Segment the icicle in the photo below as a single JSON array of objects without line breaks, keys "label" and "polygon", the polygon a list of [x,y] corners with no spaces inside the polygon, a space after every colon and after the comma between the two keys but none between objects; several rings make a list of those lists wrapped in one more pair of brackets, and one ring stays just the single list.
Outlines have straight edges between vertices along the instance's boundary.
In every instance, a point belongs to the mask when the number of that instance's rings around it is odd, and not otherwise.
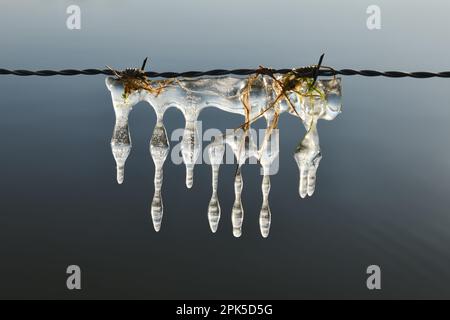
[{"label": "icicle", "polygon": [[313,195],[315,188],[317,170],[322,156],[320,151],[319,138],[316,126],[316,120],[312,120],[310,126],[306,125],[309,129],[303,139],[299,144],[295,152],[294,156],[298,166],[300,175],[299,189],[299,193],[302,198]]},{"label": "icicle", "polygon": [[129,132],[128,121],[129,114],[133,106],[138,102],[139,96],[134,95],[128,99],[123,98],[124,90],[121,82],[111,77],[105,79],[106,85],[110,91],[115,115],[115,124],[111,141],[111,148],[116,163],[117,177],[117,183],[122,184],[124,180],[124,169],[125,163],[130,153],[132,144]]},{"label": "icicle", "polygon": [[208,151],[212,169],[212,194],[211,199],[209,203],[208,210],[208,218],[210,227],[212,232],[215,233],[217,230],[221,214],[221,210],[217,192],[219,171],[220,166],[224,154],[225,148],[222,137],[217,137],[214,141],[209,147]]},{"label": "icicle", "polygon": [[185,128],[181,144],[181,151],[182,155],[186,168],[186,184],[187,188],[191,188],[193,184],[194,167],[200,152],[199,140],[196,125],[196,120],[190,120],[186,119]]},{"label": "icicle", "polygon": [[117,178],[117,182],[122,185],[124,178],[124,169],[125,163],[130,153],[131,149],[131,138],[129,133],[128,122],[128,115],[132,108],[131,105],[123,104],[116,105],[115,103],[114,107],[116,118],[115,124],[111,141],[111,146],[113,155],[116,162]]},{"label": "icicle", "polygon": [[263,199],[262,208],[261,208],[259,221],[261,234],[264,238],[268,237],[270,229],[271,221],[271,211],[269,205],[270,180],[270,176],[265,174],[264,175],[262,181],[262,187]]},{"label": "icicle", "polygon": [[241,166],[245,163],[246,159],[252,156],[257,156],[256,147],[252,141],[248,131],[240,129],[235,131],[232,135],[227,135],[226,140],[232,149],[237,159],[237,169],[234,182],[235,198],[232,211],[232,215],[233,235],[236,237],[240,237],[242,233],[242,228],[244,213],[241,197],[243,186],[243,180],[241,172]]},{"label": "icicle", "polygon": [[151,207],[151,212],[154,228],[157,233],[160,229],[163,215],[163,203],[161,191],[163,180],[163,166],[169,152],[170,147],[167,136],[166,130],[162,121],[162,116],[158,115],[158,119],[151,138],[150,145],[150,152],[155,165],[154,188],[154,195]]},{"label": "icicle", "polygon": [[[268,124],[265,137],[260,151],[260,162],[262,166],[262,171],[263,177],[261,186],[263,198],[259,221],[261,234],[265,239],[269,235],[271,223],[271,212],[269,202],[269,194],[271,185],[270,182],[270,174],[278,172],[278,167],[272,168],[272,166],[279,153],[279,129],[271,129],[273,118],[268,118],[267,121]],[[273,172],[270,171],[273,169]]]},{"label": "icicle", "polygon": [[301,197],[312,196],[315,190],[317,171],[322,157],[319,142],[319,137],[317,129],[317,122],[319,119],[332,120],[341,112],[341,88],[340,79],[317,81],[317,89],[325,94],[325,100],[319,97],[302,99],[302,118],[304,126],[307,131],[303,139],[298,145],[294,154],[295,159],[299,168],[300,181],[299,182],[299,193]]},{"label": "icicle", "polygon": [[241,199],[241,195],[243,187],[243,181],[240,168],[238,168],[235,178],[234,185],[235,195],[235,199],[232,210],[232,215],[233,235],[236,237],[240,237],[242,233],[242,229],[243,219],[244,213]]}]

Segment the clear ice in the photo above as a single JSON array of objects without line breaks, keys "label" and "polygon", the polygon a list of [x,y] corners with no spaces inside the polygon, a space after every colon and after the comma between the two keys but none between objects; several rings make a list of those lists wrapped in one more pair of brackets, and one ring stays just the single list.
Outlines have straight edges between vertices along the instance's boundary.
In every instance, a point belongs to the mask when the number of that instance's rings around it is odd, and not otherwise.
[{"label": "clear ice", "polygon": [[193,184],[194,167],[201,153],[200,142],[201,137],[196,124],[201,110],[207,107],[214,107],[226,112],[238,114],[253,119],[262,115],[267,123],[266,134],[258,149],[249,130],[238,129],[214,138],[207,148],[212,170],[212,193],[208,208],[208,220],[212,233],[217,231],[221,215],[221,209],[218,196],[219,167],[222,163],[226,144],[233,151],[237,164],[234,185],[235,198],[231,214],[234,237],[242,236],[244,212],[241,197],[244,184],[241,171],[242,165],[251,157],[256,158],[261,165],[262,177],[261,187],[262,193],[262,202],[259,220],[260,230],[263,237],[268,237],[271,224],[271,213],[269,201],[271,165],[279,155],[278,130],[272,130],[279,114],[286,112],[300,118],[306,130],[306,134],[295,149],[294,157],[299,169],[299,193],[302,198],[313,195],[315,189],[317,170],[322,157],[319,142],[317,123],[319,119],[332,120],[341,112],[341,86],[339,78],[317,80],[315,86],[323,95],[304,96],[288,93],[292,106],[284,99],[274,109],[267,110],[268,106],[273,105],[276,95],[273,89],[273,79],[268,76],[260,76],[254,81],[248,94],[250,105],[248,109],[244,105],[243,98],[248,79],[240,77],[227,76],[223,77],[178,78],[168,83],[163,80],[155,80],[150,83],[155,88],[164,81],[164,90],[157,94],[143,89],[135,90],[126,96],[123,82],[113,77],[106,78],[106,84],[111,93],[116,120],[111,141],[112,152],[117,165],[117,183],[123,183],[125,163],[130,153],[132,144],[129,131],[128,118],[133,106],[142,101],[146,101],[155,109],[157,120],[150,142],[150,153],[155,165],[154,194],[151,206],[151,214],[155,231],[160,231],[163,214],[162,188],[164,163],[169,153],[170,147],[166,130],[163,123],[164,112],[169,108],[174,107],[180,110],[185,118],[185,128],[181,144],[181,155],[186,168],[186,187],[191,188]]},{"label": "clear ice", "polygon": [[211,199],[209,203],[208,210],[208,219],[211,230],[214,234],[217,230],[221,214],[221,210],[219,201],[218,196],[218,181],[220,164],[221,164],[225,150],[225,147],[223,143],[222,137],[216,137],[209,147],[208,151],[210,162],[212,169],[212,194]]},{"label": "clear ice", "polygon": [[111,146],[113,155],[116,162],[117,168],[117,183],[122,184],[124,180],[124,168],[126,160],[130,154],[131,148],[131,138],[129,133],[128,122],[128,116],[132,108],[132,105],[118,102],[119,103],[114,103],[114,110],[116,119],[113,134],[111,141]]},{"label": "clear ice", "polygon": [[162,188],[163,176],[163,166],[169,152],[170,148],[167,135],[166,130],[162,121],[162,117],[158,114],[157,122],[152,135],[150,143],[150,152],[155,166],[154,187],[154,195],[151,207],[151,214],[155,231],[159,231],[161,226],[163,211],[163,204],[161,188]]}]

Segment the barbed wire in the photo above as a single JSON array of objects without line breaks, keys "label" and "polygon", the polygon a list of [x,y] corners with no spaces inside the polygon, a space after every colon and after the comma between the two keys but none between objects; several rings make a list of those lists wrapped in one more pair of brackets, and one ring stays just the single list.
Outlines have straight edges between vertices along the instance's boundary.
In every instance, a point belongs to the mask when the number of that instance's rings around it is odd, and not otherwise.
[{"label": "barbed wire", "polygon": [[[334,70],[332,69],[321,69],[317,71],[319,76],[335,76],[333,75],[350,76],[377,77],[398,78],[415,78],[419,79],[436,78],[450,78],[450,71],[436,72],[421,71],[413,72],[391,71],[362,70],[346,69]],[[40,76],[44,77],[53,76],[70,76],[85,75],[89,76],[96,75],[114,75],[110,69],[85,69],[79,70],[75,69],[53,70],[39,70],[35,71],[29,70],[9,70],[0,68],[0,75],[29,76]],[[213,69],[215,70],[203,71],[169,72],[161,72],[149,71],[145,73],[147,77],[152,78],[179,78],[177,77],[192,78],[206,76],[220,76],[231,75],[246,76],[260,72],[260,69],[235,69],[231,70],[219,69]],[[316,71],[311,69],[307,69],[303,71],[299,67],[297,74],[301,76],[308,77],[314,76]],[[271,71],[280,74],[285,74],[293,70],[291,69],[275,69]]]}]

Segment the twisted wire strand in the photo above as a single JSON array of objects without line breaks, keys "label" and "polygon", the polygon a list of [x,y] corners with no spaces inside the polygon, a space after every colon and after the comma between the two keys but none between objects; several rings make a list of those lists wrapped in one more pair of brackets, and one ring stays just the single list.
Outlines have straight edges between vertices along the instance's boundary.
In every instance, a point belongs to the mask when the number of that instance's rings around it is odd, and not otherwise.
[{"label": "twisted wire strand", "polygon": [[[415,78],[419,79],[436,78],[450,78],[450,71],[436,72],[419,71],[415,72],[389,71],[363,70],[343,69],[338,70],[328,69],[321,69],[317,71],[319,76],[335,76],[333,75],[350,76],[377,77],[398,78]],[[40,70],[36,71],[26,70],[16,70],[0,69],[0,75],[31,76],[40,76],[44,77],[53,76],[99,75],[113,75],[112,71],[108,69],[87,69],[79,70],[75,69],[53,70]],[[150,78],[178,78],[176,77],[192,78],[204,76],[217,76],[232,75],[245,76],[257,73],[260,69],[235,69],[231,70],[219,69],[213,69],[215,70],[203,71],[169,72],[160,72],[150,71],[145,74]],[[307,77],[311,77],[315,75],[316,70],[306,68],[304,71],[300,68],[297,74]],[[285,74],[293,70],[290,69],[276,69],[271,71],[280,74]]]}]

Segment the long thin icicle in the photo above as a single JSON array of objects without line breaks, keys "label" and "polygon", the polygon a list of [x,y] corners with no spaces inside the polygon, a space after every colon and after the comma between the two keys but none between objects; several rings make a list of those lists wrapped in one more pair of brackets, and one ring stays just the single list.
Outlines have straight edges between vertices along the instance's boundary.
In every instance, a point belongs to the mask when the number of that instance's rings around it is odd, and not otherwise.
[{"label": "long thin icicle", "polygon": [[[271,212],[269,202],[269,195],[271,186],[270,179],[271,170],[278,171],[278,168],[272,168],[273,163],[279,154],[279,133],[278,129],[270,130],[270,135],[263,138],[265,139],[260,151],[260,161],[262,168],[262,173],[263,175],[261,187],[263,198],[259,221],[261,234],[264,238],[268,237],[270,231],[271,221]],[[268,129],[269,131],[271,122],[269,118],[268,125]]]},{"label": "long thin icicle", "polygon": [[114,158],[116,162],[117,180],[118,184],[122,184],[124,180],[124,171],[125,163],[131,151],[131,138],[129,133],[128,118],[130,112],[132,108],[130,105],[124,104],[114,105],[116,120],[111,141],[111,147]]},{"label": "long thin icicle", "polygon": [[169,152],[170,147],[167,136],[166,130],[161,118],[159,116],[150,141],[150,152],[155,165],[154,188],[154,195],[151,207],[151,214],[155,231],[159,231],[161,226],[163,214],[163,203],[161,190],[163,181],[163,166]]},{"label": "long thin icicle", "polygon": [[243,181],[240,168],[239,168],[235,176],[234,187],[235,194],[235,198],[232,210],[232,217],[233,235],[236,237],[240,237],[242,234],[242,228],[244,212],[242,204],[241,196],[243,187]]},{"label": "long thin icicle", "polygon": [[195,165],[200,153],[199,143],[199,139],[196,124],[196,120],[186,119],[185,128],[181,144],[181,149],[182,157],[186,167],[186,184],[187,188],[191,188],[193,184],[194,169]]},{"label": "long thin icicle", "polygon": [[219,201],[218,196],[218,188],[219,170],[222,160],[224,154],[225,148],[222,137],[217,137],[214,141],[209,147],[208,151],[212,169],[212,194],[211,199],[208,206],[208,219],[211,230],[214,234],[217,230],[220,219],[221,214],[221,210]]},{"label": "long thin icicle", "polygon": [[257,155],[256,148],[247,130],[239,129],[231,135],[226,135],[226,141],[230,146],[234,153],[237,161],[237,168],[235,176],[234,185],[235,199],[232,210],[232,215],[233,235],[239,238],[242,234],[242,228],[244,216],[244,211],[241,198],[243,187],[243,180],[241,170],[242,165],[245,163],[246,159]]}]

